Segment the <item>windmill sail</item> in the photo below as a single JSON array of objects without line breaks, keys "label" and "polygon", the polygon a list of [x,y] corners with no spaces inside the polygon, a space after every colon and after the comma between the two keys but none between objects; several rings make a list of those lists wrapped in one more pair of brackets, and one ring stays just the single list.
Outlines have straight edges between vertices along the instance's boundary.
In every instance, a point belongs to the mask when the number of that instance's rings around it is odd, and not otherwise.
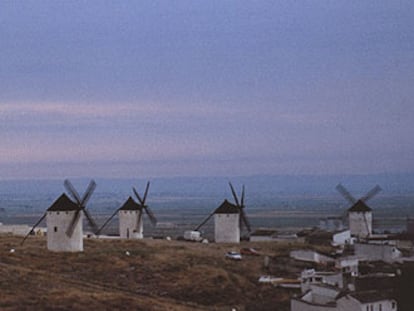
[{"label": "windmill sail", "polygon": [[43,221],[47,214],[45,213],[33,226],[31,229],[23,239],[21,243],[21,245],[23,245],[26,239],[27,239],[29,235],[33,233],[35,228]]},{"label": "windmill sail", "polygon": [[86,205],[93,193],[96,187],[96,184],[94,180],[91,180],[82,198],[81,199],[79,195],[75,188],[67,178],[64,183],[65,188],[72,197],[77,204],[78,205],[78,209],[75,214],[66,232],[66,234],[70,237],[72,236],[75,228],[79,220],[81,210],[84,214],[94,234],[96,234],[98,230],[97,226],[90,214],[86,209]]}]

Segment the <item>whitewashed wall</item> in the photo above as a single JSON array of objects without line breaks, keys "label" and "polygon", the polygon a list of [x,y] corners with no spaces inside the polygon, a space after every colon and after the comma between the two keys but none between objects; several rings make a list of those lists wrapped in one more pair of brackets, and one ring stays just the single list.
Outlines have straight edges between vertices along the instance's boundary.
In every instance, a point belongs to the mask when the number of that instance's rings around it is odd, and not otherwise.
[{"label": "whitewashed wall", "polygon": [[78,252],[83,251],[83,215],[81,211],[79,214],[79,219],[75,225],[73,233],[71,237],[67,236],[66,232],[71,223],[73,218],[76,211],[49,211],[46,216],[47,228],[47,246],[48,250],[52,251],[61,252]]},{"label": "whitewashed wall", "polygon": [[138,216],[141,212],[136,210],[120,210],[118,214],[119,214],[119,234],[121,238],[128,239],[143,239],[143,217],[141,217],[141,220],[137,227]]},{"label": "whitewashed wall", "polygon": [[349,215],[349,225],[351,233],[351,235],[363,238],[370,236],[372,233],[372,212],[350,212]]},{"label": "whitewashed wall", "polygon": [[235,214],[214,214],[215,232],[215,243],[240,243],[240,237],[239,214],[233,213]]},{"label": "whitewashed wall", "polygon": [[370,261],[375,261],[379,260],[387,262],[392,262],[401,257],[402,257],[402,253],[393,245],[376,244],[359,243],[355,243],[354,247],[355,251],[355,254],[358,258]]},{"label": "whitewashed wall", "polygon": [[350,244],[351,240],[351,235],[350,230],[347,230],[333,234],[332,243],[333,246],[342,246],[346,244]]}]

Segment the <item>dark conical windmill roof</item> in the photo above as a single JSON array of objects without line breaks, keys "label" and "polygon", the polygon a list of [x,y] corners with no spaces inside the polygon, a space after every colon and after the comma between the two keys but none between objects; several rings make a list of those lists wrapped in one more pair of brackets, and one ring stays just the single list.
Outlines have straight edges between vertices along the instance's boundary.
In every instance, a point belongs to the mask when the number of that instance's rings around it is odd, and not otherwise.
[{"label": "dark conical windmill roof", "polygon": [[127,199],[127,200],[122,206],[119,210],[141,210],[142,208],[142,206],[134,201],[131,196]]},{"label": "dark conical windmill roof", "polygon": [[78,205],[68,198],[68,196],[64,193],[46,210],[49,211],[71,211],[78,210]]},{"label": "dark conical windmill roof", "polygon": [[363,202],[365,201],[359,200],[352,206],[352,207],[348,209],[348,212],[368,212],[373,210]]},{"label": "dark conical windmill roof", "polygon": [[216,214],[236,214],[240,213],[239,207],[231,203],[226,200],[224,200],[224,202],[213,212]]}]

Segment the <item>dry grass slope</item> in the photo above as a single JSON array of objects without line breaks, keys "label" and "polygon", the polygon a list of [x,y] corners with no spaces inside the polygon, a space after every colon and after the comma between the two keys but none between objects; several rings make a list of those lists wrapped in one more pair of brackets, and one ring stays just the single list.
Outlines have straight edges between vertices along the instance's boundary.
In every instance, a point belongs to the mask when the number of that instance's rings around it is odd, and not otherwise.
[{"label": "dry grass slope", "polygon": [[[293,246],[268,243],[243,243],[239,246],[231,245],[203,244],[158,240],[142,240],[141,241],[85,239],[85,253],[54,253],[46,250],[46,242],[44,238],[30,237],[21,248],[19,238],[10,236],[0,236],[0,289],[1,293],[0,310],[89,310],[93,309],[106,310],[126,309],[141,310],[228,310],[235,307],[239,310],[289,310],[289,292],[285,290],[261,285],[257,281],[260,275],[268,272],[263,269],[263,257],[245,257],[240,263],[224,259],[225,251],[236,250],[240,247],[253,246],[272,256],[274,263],[283,258]],[[10,253],[12,248],[17,251]],[[283,271],[283,266],[277,270]]]}]

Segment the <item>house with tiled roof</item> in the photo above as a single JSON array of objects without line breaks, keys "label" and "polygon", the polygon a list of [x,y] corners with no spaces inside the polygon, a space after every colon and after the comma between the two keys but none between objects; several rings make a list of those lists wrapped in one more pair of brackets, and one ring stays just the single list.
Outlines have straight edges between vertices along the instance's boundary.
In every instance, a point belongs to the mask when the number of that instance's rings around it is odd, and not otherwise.
[{"label": "house with tiled roof", "polygon": [[397,311],[397,301],[393,298],[391,293],[386,291],[371,291],[357,292],[341,291],[335,287],[325,284],[312,284],[310,289],[302,295],[291,299],[291,311],[373,311]]}]

